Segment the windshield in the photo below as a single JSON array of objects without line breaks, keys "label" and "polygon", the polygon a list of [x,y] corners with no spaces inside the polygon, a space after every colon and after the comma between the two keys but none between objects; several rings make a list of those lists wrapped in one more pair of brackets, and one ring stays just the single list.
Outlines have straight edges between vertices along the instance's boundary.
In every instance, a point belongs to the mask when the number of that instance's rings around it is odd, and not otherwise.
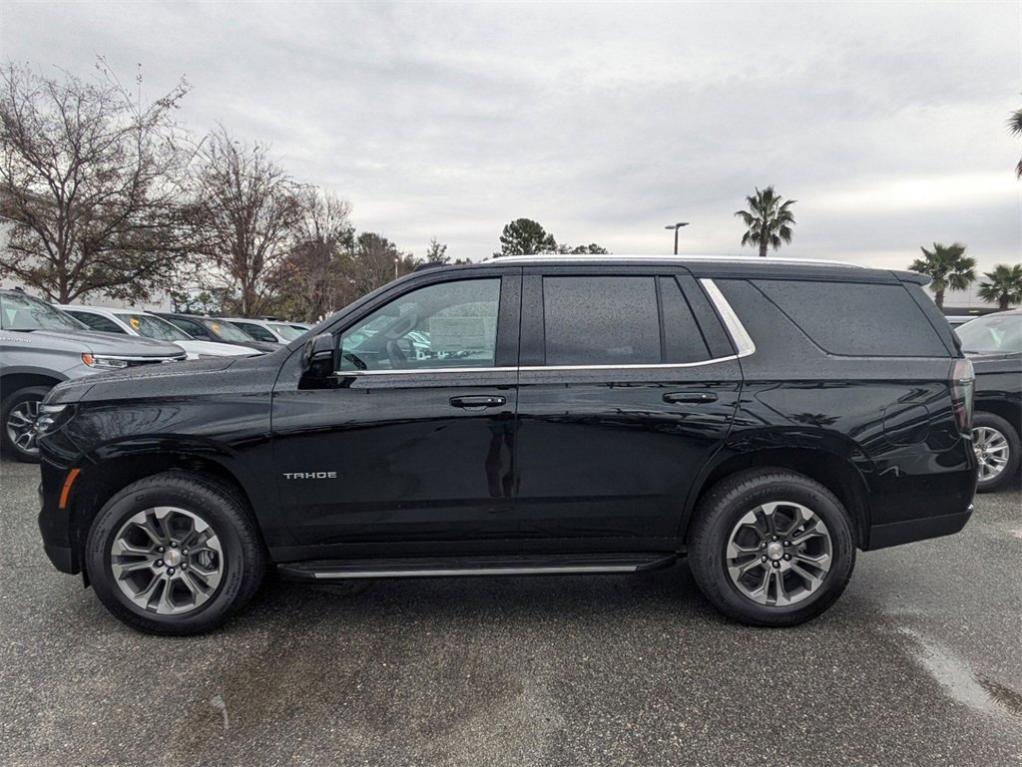
[{"label": "windshield", "polygon": [[138,313],[120,312],[116,314],[134,330],[140,335],[149,338],[170,341],[183,341],[191,340],[191,336],[170,323],[156,316]]},{"label": "windshield", "polygon": [[76,331],[89,330],[84,324],[62,311],[40,300],[15,293],[0,293],[0,328],[7,330],[41,330]]},{"label": "windshield", "polygon": [[1022,353],[1022,314],[1013,313],[1011,314],[994,314],[972,320],[955,328],[963,348],[966,352],[983,353]]},{"label": "windshield", "polygon": [[201,322],[215,335],[225,340],[237,342],[243,342],[250,343],[253,339],[236,326],[224,320],[219,320],[202,319]]},{"label": "windshield", "polygon": [[297,329],[290,325],[281,323],[267,323],[270,328],[286,341],[292,341],[304,335],[306,331]]}]

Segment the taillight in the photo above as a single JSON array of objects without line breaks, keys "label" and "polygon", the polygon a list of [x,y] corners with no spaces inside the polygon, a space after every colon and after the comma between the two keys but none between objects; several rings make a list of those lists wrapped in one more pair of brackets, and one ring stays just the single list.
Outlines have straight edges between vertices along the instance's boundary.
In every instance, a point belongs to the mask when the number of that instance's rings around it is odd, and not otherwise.
[{"label": "taillight", "polygon": [[962,434],[971,432],[973,409],[975,376],[972,361],[966,358],[961,358],[956,360],[953,368],[950,382],[953,408],[957,424]]}]

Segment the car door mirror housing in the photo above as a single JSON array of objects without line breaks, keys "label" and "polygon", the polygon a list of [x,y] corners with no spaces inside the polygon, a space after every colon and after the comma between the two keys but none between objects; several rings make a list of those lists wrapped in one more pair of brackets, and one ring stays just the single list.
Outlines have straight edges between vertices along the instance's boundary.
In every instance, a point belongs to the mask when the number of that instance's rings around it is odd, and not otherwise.
[{"label": "car door mirror housing", "polygon": [[325,382],[333,379],[337,369],[337,341],[331,333],[323,333],[310,338],[304,345],[302,353],[302,377],[304,382]]}]

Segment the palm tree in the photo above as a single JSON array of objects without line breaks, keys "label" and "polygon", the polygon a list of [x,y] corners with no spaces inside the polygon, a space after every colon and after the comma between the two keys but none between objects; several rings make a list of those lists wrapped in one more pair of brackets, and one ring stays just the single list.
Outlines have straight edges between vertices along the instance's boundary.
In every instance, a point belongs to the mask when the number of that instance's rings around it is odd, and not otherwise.
[{"label": "palm tree", "polygon": [[985,273],[986,280],[980,282],[978,294],[982,300],[992,303],[997,302],[1000,310],[1007,310],[1010,304],[1022,302],[1022,265],[1018,264],[1011,266],[1004,264],[997,264],[992,272]]},{"label": "palm tree", "polygon": [[789,207],[797,202],[793,200],[782,201],[780,196],[776,195],[771,185],[761,191],[756,187],[755,196],[747,196],[748,209],[736,211],[734,215],[740,217],[748,228],[741,240],[741,245],[759,245],[759,257],[766,257],[768,246],[776,250],[783,243],[790,243],[792,236],[791,227],[796,223]]},{"label": "palm tree", "polygon": [[[1009,128],[1013,134],[1022,134],[1022,108],[1013,114],[1009,119]],[[1017,177],[1022,178],[1022,159],[1020,159],[1016,167]]]},{"label": "palm tree", "polygon": [[938,307],[943,307],[945,290],[964,290],[975,281],[975,260],[964,255],[967,246],[957,243],[948,246],[934,242],[933,251],[929,251],[924,247],[920,248],[924,255],[924,259],[917,259],[910,265],[909,269],[931,277],[931,287],[934,292],[935,302]]}]

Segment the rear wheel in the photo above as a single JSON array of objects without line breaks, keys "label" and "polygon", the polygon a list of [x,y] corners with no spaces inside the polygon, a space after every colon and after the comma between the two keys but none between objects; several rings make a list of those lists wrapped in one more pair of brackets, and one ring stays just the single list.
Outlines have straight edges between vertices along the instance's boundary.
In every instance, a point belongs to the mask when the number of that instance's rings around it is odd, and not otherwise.
[{"label": "rear wheel", "polygon": [[38,417],[40,403],[49,391],[49,387],[27,387],[16,391],[3,400],[0,410],[3,428],[0,440],[5,454],[18,461],[33,463],[39,463],[39,449],[36,442]]},{"label": "rear wheel", "polygon": [[1009,422],[993,413],[983,412],[976,412],[973,419],[972,437],[978,465],[977,492],[995,491],[1018,474],[1020,463],[1020,439],[1018,434]]},{"label": "rear wheel", "polygon": [[711,489],[698,508],[690,539],[689,562],[695,579],[702,592],[721,612],[745,624],[761,626],[788,626],[805,622],[826,610],[842,593],[854,568],[855,543],[849,518],[841,503],[826,487],[804,476],[782,470],[750,470],[727,478]]},{"label": "rear wheel", "polygon": [[88,537],[85,562],[96,593],[109,611],[129,626],[148,633],[179,635],[202,633],[216,627],[247,602],[258,589],[265,567],[265,555],[254,524],[233,490],[204,476],[172,471],[134,482],[106,502],[94,521]]}]

